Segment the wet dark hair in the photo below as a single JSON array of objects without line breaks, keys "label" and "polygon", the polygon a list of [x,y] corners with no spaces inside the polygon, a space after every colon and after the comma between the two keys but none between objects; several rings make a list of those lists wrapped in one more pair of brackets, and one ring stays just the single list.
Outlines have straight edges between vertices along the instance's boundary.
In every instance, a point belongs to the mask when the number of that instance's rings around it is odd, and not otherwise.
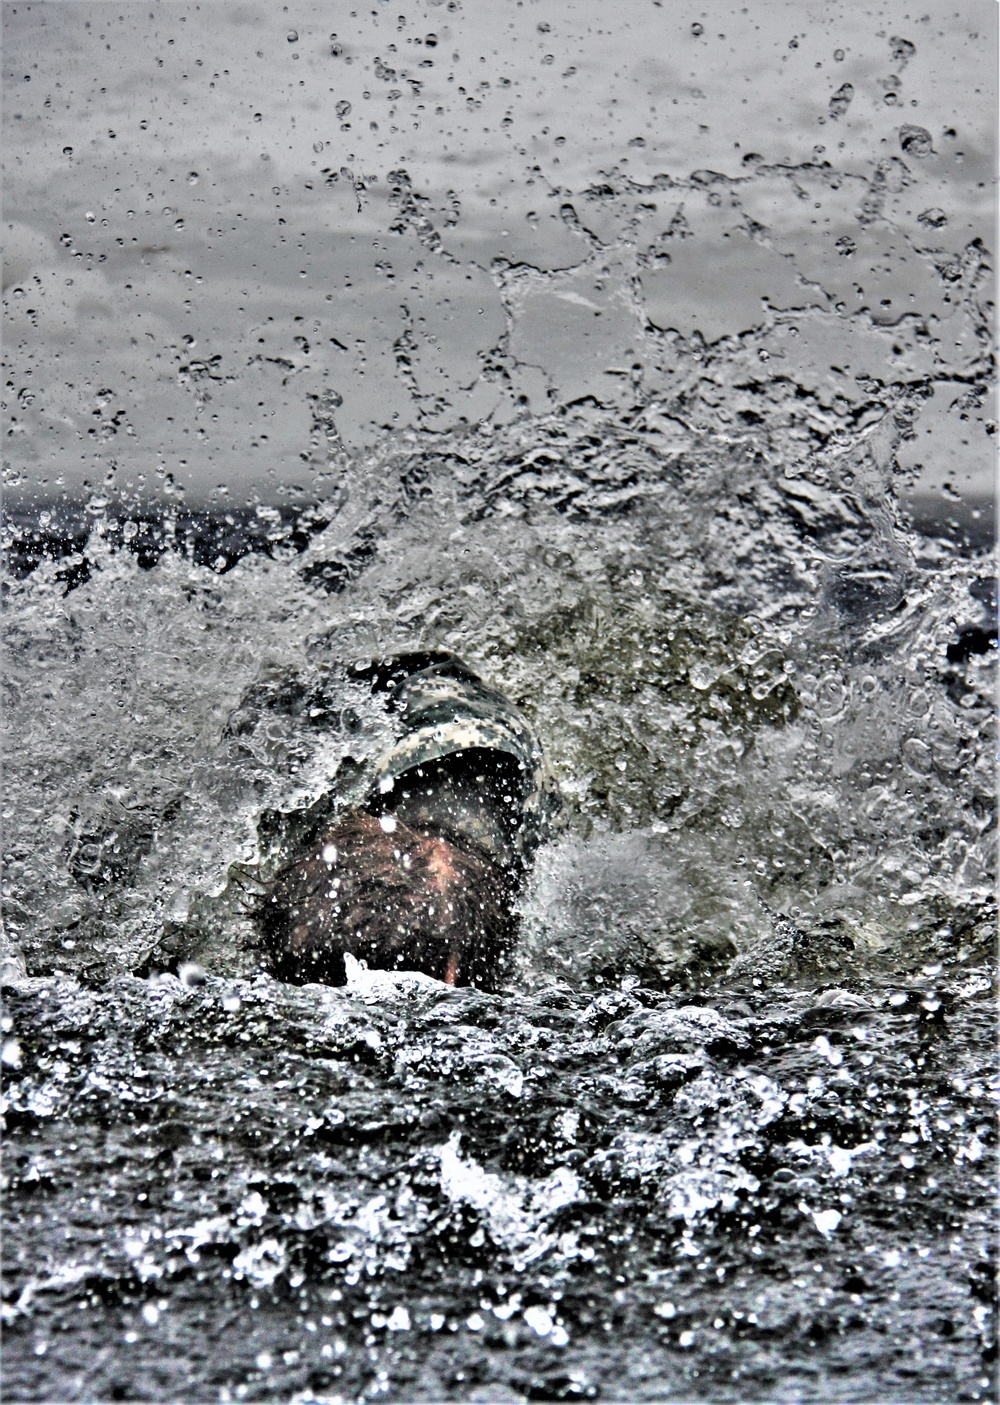
[{"label": "wet dark hair", "polygon": [[515,941],[516,920],[511,913],[519,876],[470,837],[419,832],[399,820],[380,819],[367,810],[352,808],[275,877],[257,912],[264,955],[273,974],[292,983],[318,982],[335,985],[345,983],[345,951],[376,969],[419,970],[453,984],[495,989]]}]

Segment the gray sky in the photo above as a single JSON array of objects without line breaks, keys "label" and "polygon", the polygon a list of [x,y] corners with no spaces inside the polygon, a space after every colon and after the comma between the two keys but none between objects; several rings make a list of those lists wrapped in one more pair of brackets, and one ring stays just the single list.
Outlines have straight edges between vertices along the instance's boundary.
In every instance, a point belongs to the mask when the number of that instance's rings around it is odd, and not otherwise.
[{"label": "gray sky", "polygon": [[[710,342],[774,322],[774,309],[802,318],[795,370],[835,398],[829,367],[851,360],[851,373],[914,376],[971,364],[980,351],[935,265],[978,237],[992,245],[996,23],[993,1],[915,7],[774,3],[758,6],[553,1],[499,6],[487,0],[396,4],[102,3],[4,3],[4,192],[8,458],[15,484],[33,490],[100,482],[113,456],[122,479],[150,489],[164,470],[199,494],[226,483],[236,496],[309,481],[310,397],[335,392],[338,429],[350,445],[369,444],[382,429],[499,419],[592,392],[612,402],[632,361],[656,370],[638,315]],[[984,452],[942,403],[925,458],[964,452],[974,476]],[[891,161],[877,217],[857,220],[877,166]],[[664,184],[643,198],[632,188],[685,181],[701,170],[743,180],[738,187]],[[912,312],[931,319],[933,353],[924,338],[885,330]],[[916,156],[900,147],[905,123],[928,131],[932,148]],[[779,170],[828,161],[840,184]],[[829,103],[847,84],[851,100],[836,118]],[[403,170],[409,182],[393,203],[391,172]],[[670,238],[669,264],[652,254]],[[496,259],[526,267],[505,276]]]}]

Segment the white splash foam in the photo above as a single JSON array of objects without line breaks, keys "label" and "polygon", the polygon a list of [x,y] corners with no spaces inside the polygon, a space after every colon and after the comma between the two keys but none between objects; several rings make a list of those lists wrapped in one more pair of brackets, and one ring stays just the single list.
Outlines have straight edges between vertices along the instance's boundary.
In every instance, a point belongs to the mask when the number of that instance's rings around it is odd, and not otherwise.
[{"label": "white splash foam", "polygon": [[459,1152],[461,1133],[455,1132],[439,1150],[442,1190],[453,1203],[464,1203],[484,1214],[491,1235],[498,1244],[514,1252],[520,1261],[529,1262],[539,1257],[558,1242],[556,1236],[543,1230],[544,1222],[562,1207],[580,1198],[579,1179],[569,1167],[560,1167],[543,1181],[520,1176],[503,1176],[485,1170],[471,1158],[463,1159]]}]

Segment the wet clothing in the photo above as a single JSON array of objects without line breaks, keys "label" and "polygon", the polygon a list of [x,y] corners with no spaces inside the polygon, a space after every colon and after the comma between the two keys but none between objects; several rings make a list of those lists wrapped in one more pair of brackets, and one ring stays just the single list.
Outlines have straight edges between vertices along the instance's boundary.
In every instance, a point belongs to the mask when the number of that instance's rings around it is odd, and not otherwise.
[{"label": "wet clothing", "polygon": [[558,824],[562,801],[537,737],[524,715],[502,694],[488,686],[466,663],[448,651],[428,651],[354,666],[354,676],[370,678],[374,691],[389,693],[390,705],[402,720],[403,732],[398,742],[376,762],[371,803],[398,811],[404,793],[409,799],[412,812],[439,824],[456,824],[488,847],[501,844],[494,831],[499,826],[517,858],[528,863],[539,845]]}]

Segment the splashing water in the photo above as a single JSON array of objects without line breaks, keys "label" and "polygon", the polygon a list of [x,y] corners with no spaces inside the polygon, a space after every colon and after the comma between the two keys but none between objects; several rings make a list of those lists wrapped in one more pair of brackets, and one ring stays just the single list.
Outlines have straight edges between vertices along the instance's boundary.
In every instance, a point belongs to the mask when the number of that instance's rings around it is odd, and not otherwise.
[{"label": "splashing water", "polygon": [[[525,709],[539,728],[574,815],[573,832],[542,857],[525,918],[540,972],[555,949],[573,981],[595,973],[602,943],[610,980],[637,969],[646,977],[757,953],[774,967],[782,946],[852,951],[860,970],[933,949],[937,929],[975,913],[992,896],[989,652],[962,655],[961,642],[985,626],[986,567],[907,532],[893,506],[890,447],[875,434],[811,467],[808,483],[754,451],[693,434],[661,453],[655,415],[645,403],[626,416],[553,417],[489,434],[436,438],[433,456],[417,442],[343,465],[339,498],[304,551],[245,556],[223,576],[168,550],[151,570],[107,544],[108,526],[99,519],[84,550],[90,578],[68,592],[54,562],[9,587],[9,929],[33,971],[136,970],[167,923],[182,924],[224,890],[231,864],[254,859],[261,812],[301,808],[324,793],[345,758],[375,754],[389,733],[374,705],[348,684],[321,726],[267,709],[246,731],[231,722],[249,686],[288,669],[319,677],[332,659],[438,645],[459,651]],[[776,912],[796,935],[776,935]]]},{"label": "splashing water", "polygon": [[[623,1377],[633,1398],[778,1388],[823,1396],[912,1385],[914,1341],[935,1333],[919,1369],[977,1395],[990,1331],[986,1091],[991,1013],[990,653],[962,646],[984,629],[985,564],[907,530],[894,505],[890,443],[873,432],[799,478],[752,449],[691,432],[663,449],[657,415],[645,402],[626,415],[556,415],[499,432],[410,441],[341,465],[340,492],[303,548],[247,555],[222,575],[173,548],[145,570],[98,517],[82,552],[90,575],[69,591],[55,562],[9,584],[7,1122],[19,1137],[9,1232],[28,1255],[5,1312],[34,1352],[18,1379],[44,1381],[53,1325],[73,1302],[74,1359],[59,1355],[75,1399],[132,1372],[107,1345],[108,1313],[171,1397],[211,1378],[260,1395],[350,1399],[390,1379],[398,1395],[463,1398],[470,1379],[545,1398],[592,1398]],[[254,870],[262,817],[312,804],[339,772],[386,746],[390,725],[371,699],[345,682],[318,719],[245,704],[249,687],[289,671],[320,679],[331,660],[420,645],[456,649],[527,711],[542,735],[572,812],[569,831],[542,850],[523,907],[519,966],[502,998],[441,987],[429,979],[352,969],[346,989],[287,988],[256,972],[249,922],[231,874]],[[231,1300],[242,1324],[232,1361],[212,1373],[194,1344],[220,1332]],[[69,1254],[28,1211],[41,1190],[56,1222],[90,1226]],[[167,1322],[186,1344],[183,1367],[164,1368],[159,1340]],[[200,961],[157,976],[170,949]],[[114,1168],[79,1198],[95,1164]]]},{"label": "splashing water", "polygon": [[[769,49],[727,10],[725,32],[652,7],[667,57],[642,59],[636,92],[678,94],[661,140],[622,95],[592,122],[594,54],[553,23],[514,10],[503,60],[446,92],[471,40],[450,3],[419,36],[409,15],[318,36],[310,7],[270,35],[231,6],[233,72],[281,71],[245,114],[256,154],[227,175],[204,142],[228,91],[199,46],[215,23],[190,10],[163,53],[182,70],[197,142],[178,182],[162,152],[185,140],[175,99],[134,135],[52,146],[43,57],[29,8],[6,28],[34,77],[17,98],[46,192],[58,187],[61,237],[14,224],[7,312],[16,399],[6,480],[4,847],[5,1374],[23,1400],[988,1399],[995,1385],[994,566],[975,489],[992,385],[988,257],[974,210],[982,147],[945,123],[940,84],[967,81],[953,20],[845,46],[836,12]],[[345,987],[288,986],[260,972],[250,912],[298,815],[351,780],[391,742],[392,719],[335,664],[429,646],[454,649],[530,716],[567,799],[568,828],[541,850],[522,900],[518,963],[498,996],[348,962]],[[498,144],[495,215],[445,139],[475,112]],[[245,483],[251,504],[185,502],[182,466],[196,443],[198,471]],[[731,63],[702,57],[743,33],[754,106],[726,115]],[[422,151],[387,160],[387,119],[360,121],[383,94],[391,124],[416,103]],[[98,213],[97,189],[131,189],[113,154],[124,150],[153,193]],[[80,53],[121,55],[110,23],[70,34]],[[599,45],[627,58],[633,17],[601,17]],[[274,141],[283,113],[305,184],[295,195]],[[225,181],[247,263],[225,252]],[[59,456],[100,492],[48,479]],[[531,152],[518,129],[539,70]],[[306,73],[323,125],[286,77]]]}]

